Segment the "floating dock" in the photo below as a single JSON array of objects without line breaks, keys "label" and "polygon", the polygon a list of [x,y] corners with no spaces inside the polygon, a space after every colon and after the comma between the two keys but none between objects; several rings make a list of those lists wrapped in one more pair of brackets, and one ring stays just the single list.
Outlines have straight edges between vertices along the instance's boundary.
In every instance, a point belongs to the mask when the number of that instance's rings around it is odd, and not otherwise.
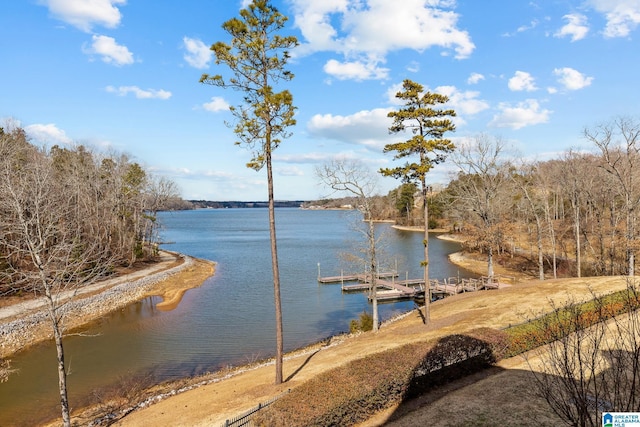
[{"label": "floating dock", "polygon": [[[460,279],[456,277],[452,277],[441,280],[432,279],[428,282],[431,294],[437,298],[441,298],[459,293],[501,288],[511,286],[507,281],[516,279],[508,277],[494,276],[495,277],[466,278]],[[377,301],[394,301],[418,298],[424,299],[425,293],[425,281],[421,279],[394,280],[399,275],[395,272],[386,272],[378,275],[376,282],[377,291],[376,296]],[[356,292],[371,291],[370,274],[355,274],[343,275],[328,277],[318,277],[318,282],[323,284],[336,283],[341,283],[342,292]],[[359,282],[351,284],[345,284],[345,282]],[[373,297],[369,295],[368,299],[372,301]]]},{"label": "floating dock", "polygon": [[[318,277],[318,282],[322,284],[328,284],[349,282],[356,281],[367,283],[369,279],[370,275],[360,274],[351,274],[343,275],[345,274],[338,276]],[[387,278],[396,277],[399,275],[395,272],[386,272],[384,273],[379,273],[377,278]]]}]

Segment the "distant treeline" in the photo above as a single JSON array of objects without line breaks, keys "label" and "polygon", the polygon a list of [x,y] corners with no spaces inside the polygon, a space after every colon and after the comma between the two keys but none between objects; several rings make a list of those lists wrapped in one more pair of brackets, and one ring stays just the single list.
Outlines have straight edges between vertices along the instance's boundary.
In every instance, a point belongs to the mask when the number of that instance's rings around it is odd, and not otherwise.
[{"label": "distant treeline", "polygon": [[[268,208],[268,201],[217,201],[195,200],[189,200],[194,209],[209,208],[219,209],[226,208]],[[275,207],[280,208],[284,207],[293,208],[299,208],[306,202],[301,200],[295,200],[293,201],[275,201],[274,203]]]}]

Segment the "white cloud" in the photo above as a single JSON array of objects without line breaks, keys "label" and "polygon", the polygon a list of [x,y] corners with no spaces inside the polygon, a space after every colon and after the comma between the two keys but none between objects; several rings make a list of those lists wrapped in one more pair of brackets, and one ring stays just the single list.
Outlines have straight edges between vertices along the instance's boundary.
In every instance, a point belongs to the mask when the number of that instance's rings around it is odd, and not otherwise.
[{"label": "white cloud", "polygon": [[498,108],[500,112],[494,116],[489,125],[502,128],[505,127],[511,128],[516,130],[528,126],[548,122],[551,110],[541,109],[537,100],[529,99],[512,107],[509,103],[503,103],[499,104]]},{"label": "white cloud", "polygon": [[283,176],[304,176],[304,173],[299,167],[295,166],[289,166],[287,167],[282,167],[276,168],[278,175]]},{"label": "white cloud", "polygon": [[168,99],[172,96],[171,92],[164,90],[157,90],[153,89],[143,90],[136,86],[121,86],[117,88],[112,86],[108,86],[104,89],[110,93],[114,93],[120,96],[127,96],[130,92],[134,94],[136,98],[141,99],[160,99],[164,100]]},{"label": "white cloud", "polygon": [[[331,160],[338,159],[348,160],[351,159],[356,159],[367,162],[371,160],[363,160],[363,155],[361,151],[346,150],[348,151],[333,152],[309,152],[294,154],[282,155],[274,152],[273,160],[281,163],[304,164],[318,164],[325,163]],[[375,159],[371,161],[379,162],[382,160]]]},{"label": "white cloud", "polygon": [[539,20],[533,19],[529,24],[518,27],[515,32],[512,33],[508,32],[503,34],[504,37],[510,37],[514,36],[518,33],[522,33],[531,30],[535,29],[539,24]]},{"label": "white cloud", "polygon": [[343,142],[356,144],[377,150],[381,149],[389,139],[388,129],[391,123],[391,119],[387,117],[389,109],[378,109],[361,111],[352,115],[346,116],[327,114],[322,115],[318,114],[312,117],[308,123],[307,127],[311,135],[317,137],[331,139]]},{"label": "white cloud", "polygon": [[539,24],[539,21],[535,19],[534,19],[527,25],[525,25],[518,27],[516,31],[519,33],[525,32],[536,28]]},{"label": "white cloud", "polygon": [[70,24],[86,32],[90,32],[94,25],[99,25],[109,28],[114,28],[118,26],[121,20],[121,14],[119,10],[116,6],[126,4],[126,0],[42,0],[54,17],[62,21]]},{"label": "white cloud", "polygon": [[29,138],[40,143],[53,144],[59,144],[70,145],[73,143],[72,139],[67,136],[64,130],[59,129],[55,124],[33,124],[25,127],[24,129]]},{"label": "white cloud", "polygon": [[273,157],[274,161],[277,161],[282,163],[311,164],[315,164],[325,162],[332,158],[333,154],[326,153],[312,152],[308,152],[296,154],[290,154],[284,155],[274,152]]},{"label": "white cloud", "polygon": [[209,46],[205,45],[201,40],[190,38],[185,36],[183,39],[183,44],[186,51],[184,55],[184,60],[191,66],[195,68],[202,69],[207,68],[213,56],[213,52],[211,51]]},{"label": "white cloud", "polygon": [[403,101],[397,98],[396,95],[397,93],[402,91],[403,89],[403,84],[404,83],[400,82],[399,83],[389,86],[389,87],[386,92],[386,95],[388,103],[392,105],[403,105]]},{"label": "white cloud", "polygon": [[604,32],[604,36],[608,38],[621,37],[625,37],[640,24],[640,0],[589,0],[589,4],[599,12],[605,15],[607,22]]},{"label": "white cloud", "polygon": [[567,90],[578,90],[588,86],[592,83],[594,77],[588,77],[574,69],[568,67],[562,68],[554,69],[554,74],[559,77],[558,82],[562,84]]},{"label": "white cloud", "polygon": [[584,38],[590,29],[587,25],[587,19],[585,15],[579,14],[568,14],[562,17],[568,21],[561,29],[554,34],[555,37],[560,37],[570,36],[572,42],[580,40]]},{"label": "white cloud", "polygon": [[212,112],[216,112],[229,110],[230,106],[222,97],[212,97],[210,102],[203,104],[203,108],[208,111]]},{"label": "white cloud", "polygon": [[442,86],[436,88],[434,92],[445,95],[450,98],[447,105],[454,109],[457,114],[461,114],[474,115],[489,108],[489,105],[485,100],[477,99],[480,93],[476,91],[459,91],[455,86]]},{"label": "white cloud", "polygon": [[534,91],[538,89],[535,85],[535,80],[530,73],[521,71],[516,71],[514,77],[509,79],[508,86],[510,90],[515,91]]},{"label": "white cloud", "polygon": [[467,83],[470,84],[476,84],[485,79],[485,76],[479,73],[475,73],[475,72],[471,74],[467,80]]},{"label": "white cloud", "polygon": [[349,80],[349,79],[358,81],[376,79],[384,79],[388,77],[389,69],[377,67],[377,61],[362,62],[358,61],[352,62],[342,62],[332,59],[327,62],[323,68],[326,73],[340,80]]},{"label": "white cloud", "polygon": [[[333,60],[332,66],[343,64],[355,65],[353,58],[363,56],[384,63],[387,52],[404,49],[411,49],[421,52],[432,47],[439,47],[454,52],[457,59],[467,58],[475,48],[468,33],[458,28],[459,15],[450,9],[455,6],[455,2],[450,0],[404,0],[400,2],[392,2],[385,0],[350,1],[346,0],[293,0],[295,26],[301,30],[303,42],[293,53],[298,56],[320,51],[333,51],[344,55],[344,62]],[[372,78],[386,78],[386,72],[380,72],[377,61],[371,64],[366,61],[367,69],[378,71],[367,74]],[[341,73],[346,78],[351,75],[361,79],[362,72]]]},{"label": "white cloud", "polygon": [[408,72],[416,73],[420,71],[420,64],[416,61],[412,61],[406,68]]},{"label": "white cloud", "polygon": [[118,45],[114,38],[101,35],[93,35],[92,38],[93,43],[90,48],[83,48],[85,54],[96,54],[102,56],[102,62],[119,66],[132,64],[134,61],[133,55],[126,46]]}]

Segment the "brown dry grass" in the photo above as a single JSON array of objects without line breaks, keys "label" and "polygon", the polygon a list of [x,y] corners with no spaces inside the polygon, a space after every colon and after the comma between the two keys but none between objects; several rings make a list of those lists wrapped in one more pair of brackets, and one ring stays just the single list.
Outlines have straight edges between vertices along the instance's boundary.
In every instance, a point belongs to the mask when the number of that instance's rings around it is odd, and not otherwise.
[{"label": "brown dry grass", "polygon": [[[627,285],[623,277],[539,281],[534,281],[495,291],[462,294],[436,302],[432,307],[432,321],[428,327],[424,327],[416,311],[402,319],[384,326],[378,334],[367,333],[352,337],[335,338],[328,343],[290,357],[284,362],[284,377],[289,380],[280,386],[273,385],[274,368],[271,364],[238,371],[226,378],[177,395],[130,414],[116,425],[123,426],[169,425],[176,426],[203,426],[218,425],[252,407],[329,369],[360,357],[417,340],[428,339],[454,333],[462,333],[478,327],[499,328],[518,323],[550,309],[549,300],[559,303],[566,300],[570,293],[575,300],[589,299],[592,291],[600,294],[622,289]],[[386,424],[404,426],[424,424],[435,425],[552,425],[558,421],[549,415],[544,403],[535,397],[531,387],[532,381],[524,359],[518,357],[502,362],[497,368],[450,385],[447,394],[441,391],[422,397],[428,405],[421,405],[419,400],[404,403],[380,414],[365,425],[370,426]]]}]

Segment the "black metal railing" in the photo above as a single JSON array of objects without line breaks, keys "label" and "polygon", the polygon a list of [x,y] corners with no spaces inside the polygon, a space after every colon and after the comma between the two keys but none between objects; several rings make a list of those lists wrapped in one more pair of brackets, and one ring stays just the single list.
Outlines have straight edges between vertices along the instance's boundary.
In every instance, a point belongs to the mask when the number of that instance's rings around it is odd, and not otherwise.
[{"label": "black metal railing", "polygon": [[290,389],[281,394],[265,402],[260,403],[255,407],[231,419],[226,420],[222,427],[234,427],[251,426],[252,419],[253,415],[262,409],[267,407],[282,397],[290,392]]}]

